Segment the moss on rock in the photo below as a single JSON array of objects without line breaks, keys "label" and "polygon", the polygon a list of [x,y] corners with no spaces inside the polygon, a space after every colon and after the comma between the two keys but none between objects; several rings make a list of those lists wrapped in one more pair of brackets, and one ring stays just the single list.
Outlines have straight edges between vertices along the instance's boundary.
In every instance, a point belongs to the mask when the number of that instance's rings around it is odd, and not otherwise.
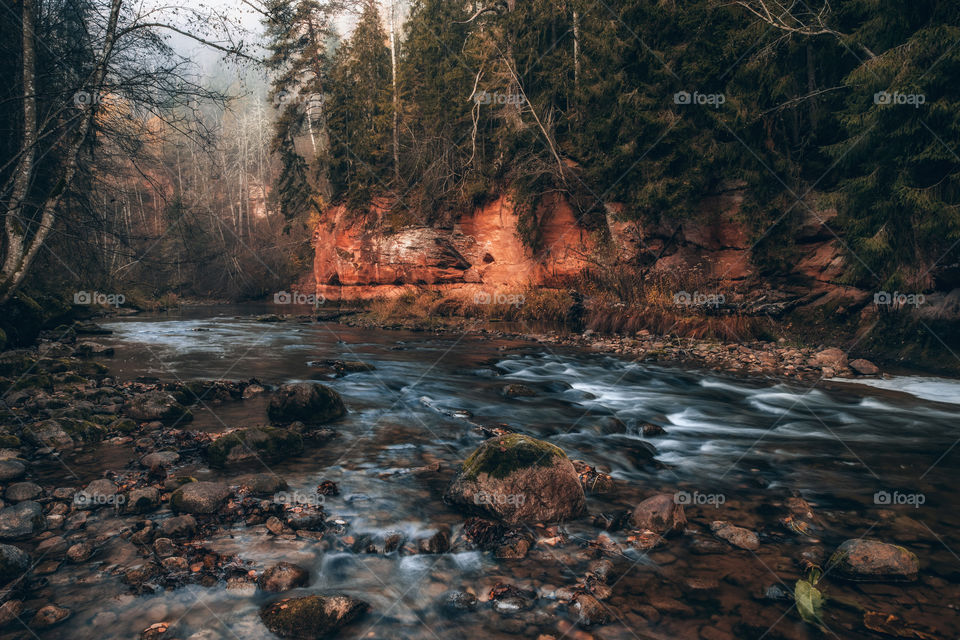
[{"label": "moss on rock", "polygon": [[504,478],[517,470],[535,466],[548,467],[552,465],[555,457],[566,458],[564,451],[555,445],[520,434],[507,434],[486,441],[463,463],[463,476],[467,479],[476,479],[480,474],[485,473],[494,478]]},{"label": "moss on rock", "polygon": [[273,427],[253,427],[232,432],[217,439],[208,446],[206,453],[209,464],[215,467],[221,467],[234,463],[239,463],[259,458],[265,461],[284,459],[301,453],[303,449],[303,440],[300,435],[289,430]]}]

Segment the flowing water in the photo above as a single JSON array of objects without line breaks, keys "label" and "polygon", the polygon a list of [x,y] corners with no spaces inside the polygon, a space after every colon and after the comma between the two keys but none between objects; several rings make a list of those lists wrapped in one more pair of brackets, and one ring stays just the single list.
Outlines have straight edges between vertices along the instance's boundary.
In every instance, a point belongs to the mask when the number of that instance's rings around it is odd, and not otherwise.
[{"label": "flowing water", "polygon": [[[569,454],[611,474],[619,486],[615,494],[587,497],[590,514],[617,513],[658,492],[686,492],[688,534],[647,555],[629,548],[627,530],[608,534],[623,546],[608,602],[614,622],[588,630],[597,638],[817,638],[821,632],[799,620],[790,599],[772,599],[778,588],[789,594],[802,571],[796,559],[809,546],[828,554],[843,540],[862,536],[905,544],[921,558],[921,580],[909,585],[849,584],[827,577],[821,585],[829,597],[905,618],[938,638],[960,637],[956,608],[960,571],[956,477],[960,465],[958,387],[948,380],[913,381],[900,393],[895,378],[883,389],[837,382],[789,383],[634,363],[620,358],[517,341],[351,328],[333,324],[257,322],[253,317],[201,309],[182,315],[154,315],[104,322],[114,333],[100,340],[117,348],[110,372],[121,379],[150,376],[168,380],[256,378],[266,383],[322,379],[342,395],[350,413],[332,426],[339,435],[327,445],[268,468],[242,470],[279,473],[292,490],[312,494],[322,480],[336,481],[342,493],[324,500],[327,512],[343,520],[345,537],[400,531],[413,541],[447,525],[457,533],[465,518],[442,503],[442,491],[457,466],[484,438],[476,427],[500,424],[553,442]],[[586,545],[603,532],[586,518],[562,525],[563,543],[538,543],[523,560],[500,560],[457,544],[447,555],[357,554],[323,541],[272,537],[261,526],[232,528],[206,542],[218,552],[235,554],[261,568],[283,559],[311,569],[311,584],[300,593],[347,592],[372,603],[371,613],[344,635],[360,638],[536,637],[544,632],[560,637],[568,611],[550,598],[557,588],[574,586],[596,556]],[[136,551],[104,524],[105,543],[99,568],[64,569],[49,577],[53,599],[74,609],[70,638],[134,637],[152,622],[176,621],[177,638],[259,638],[269,636],[256,615],[267,595],[194,585],[151,595],[129,595],[108,570],[131,559]],[[498,581],[536,590],[540,598],[530,610],[503,615],[482,604],[476,611],[454,616],[440,605],[449,590],[467,590],[483,597]],[[211,431],[266,422],[264,399],[196,407],[190,429]],[[779,526],[774,506],[793,493],[804,496],[829,523],[818,544],[798,540]],[[122,468],[133,455],[130,445],[104,445],[63,458],[75,483],[99,477],[104,470]],[[731,548],[711,553],[710,521],[723,519],[760,532],[762,545],[756,554]],[[879,637],[863,629],[861,611],[827,600],[824,634],[834,637]],[[377,369],[336,379],[324,379],[307,362],[330,358],[364,361]],[[534,388],[535,397],[507,398],[500,391],[511,381]],[[647,439],[640,434],[642,421],[663,425],[667,434]],[[201,478],[222,477],[219,472],[196,466],[181,471]],[[54,462],[42,469],[51,478],[68,475]],[[440,463],[436,474],[410,473],[410,469]],[[61,626],[40,637],[64,637]],[[654,464],[648,459],[649,445],[657,447]]]}]

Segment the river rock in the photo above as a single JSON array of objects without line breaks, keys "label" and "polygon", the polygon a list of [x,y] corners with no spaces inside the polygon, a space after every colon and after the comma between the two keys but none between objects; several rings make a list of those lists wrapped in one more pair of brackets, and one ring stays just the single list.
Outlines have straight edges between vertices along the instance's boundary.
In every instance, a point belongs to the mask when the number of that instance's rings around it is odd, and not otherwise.
[{"label": "river rock", "polygon": [[828,562],[828,568],[841,577],[855,581],[913,581],[918,577],[919,565],[916,555],[903,547],[874,540],[863,539],[847,540],[840,545]]},{"label": "river rock", "polygon": [[168,537],[181,537],[190,535],[196,530],[197,524],[196,519],[190,515],[181,515],[166,519],[160,523],[158,529],[160,535]]},{"label": "river rock", "polygon": [[7,482],[18,479],[26,473],[26,465],[21,461],[14,459],[6,459],[4,460],[0,460],[0,482]]},{"label": "river rock", "polygon": [[70,435],[67,433],[58,421],[52,419],[48,419],[28,426],[23,430],[23,436],[25,440],[36,447],[48,447],[55,450],[67,449],[73,447],[74,442]]},{"label": "river rock", "polygon": [[269,630],[282,638],[296,640],[312,640],[333,635],[346,625],[362,616],[370,608],[367,603],[346,595],[325,596],[314,595],[304,597],[280,600],[267,605],[260,611],[260,618]]},{"label": "river rock", "polygon": [[157,451],[146,455],[141,458],[140,464],[147,469],[165,469],[171,467],[179,461],[180,456],[177,452],[171,451]]},{"label": "river rock", "polygon": [[86,542],[79,542],[69,547],[66,552],[66,556],[69,561],[73,563],[82,563],[89,559],[92,555],[94,550],[92,546]]},{"label": "river rock", "polygon": [[23,609],[23,603],[19,600],[9,600],[0,605],[0,627],[3,627],[12,622],[18,618]]},{"label": "river rock", "polygon": [[836,348],[827,348],[813,355],[811,359],[811,363],[818,366],[835,370],[844,369],[847,365],[848,361],[846,353],[840,349]]},{"label": "river rock", "polygon": [[114,505],[121,501],[117,497],[118,489],[117,485],[112,480],[105,478],[101,478],[91,482],[81,491],[75,495],[73,503],[75,508],[80,509],[94,509],[109,505]]},{"label": "river rock", "polygon": [[27,500],[32,500],[41,496],[43,492],[42,488],[38,485],[32,482],[18,482],[10,485],[3,496],[10,502],[21,502]]},{"label": "river rock", "polygon": [[175,399],[171,394],[161,391],[151,391],[136,396],[125,403],[123,409],[125,414],[132,419],[143,422],[155,421],[168,422],[184,422],[192,420],[192,414]]},{"label": "river rock", "polygon": [[16,546],[0,543],[0,584],[4,585],[19,578],[29,568],[31,561],[31,556]]},{"label": "river rock", "polygon": [[283,424],[299,421],[309,425],[324,424],[345,415],[346,410],[339,394],[328,387],[315,383],[294,383],[280,386],[271,398],[267,413],[271,420]]},{"label": "river rock", "polygon": [[67,619],[71,614],[71,610],[53,605],[46,605],[38,610],[31,621],[30,626],[39,628],[52,626]]},{"label": "river rock", "polygon": [[160,493],[157,488],[148,486],[131,490],[125,497],[124,510],[127,513],[145,513],[153,510],[159,507],[160,503]]},{"label": "river rock", "polygon": [[232,493],[226,484],[218,482],[199,481],[185,484],[174,492],[170,498],[170,505],[175,511],[193,514],[211,514],[217,512]]},{"label": "river rock", "polygon": [[238,486],[245,487],[252,495],[269,496],[284,491],[288,488],[287,482],[281,477],[273,473],[264,473],[245,476],[237,479]]},{"label": "river rock", "polygon": [[602,625],[611,621],[613,617],[607,607],[592,595],[582,593],[576,596],[573,605],[573,610],[577,613],[578,619],[578,623],[585,626]]},{"label": "river rock", "polygon": [[239,429],[219,437],[208,446],[206,452],[207,459],[211,466],[218,467],[253,462],[270,462],[284,460],[303,452],[303,440],[300,435],[289,430],[273,427],[250,427],[252,428]]},{"label": "river rock", "polygon": [[868,360],[864,359],[856,359],[848,363],[849,367],[856,373],[863,376],[878,376],[881,372],[880,370],[875,364]]},{"label": "river rock", "polygon": [[662,426],[647,422],[644,422],[640,425],[643,436],[648,437],[652,437],[666,434],[665,430]]},{"label": "river rock", "polygon": [[676,500],[674,494],[659,494],[646,499],[636,506],[631,516],[631,524],[637,529],[651,531],[661,536],[681,535],[685,529],[687,522],[683,506]]},{"label": "river rock", "polygon": [[750,551],[756,550],[759,546],[759,539],[756,533],[745,528],[736,526],[724,521],[715,521],[711,523],[711,531],[718,537],[726,541],[732,545]]},{"label": "river rock", "polygon": [[281,562],[265,570],[259,577],[257,583],[260,589],[269,592],[281,592],[309,585],[309,574],[308,570],[289,562]]},{"label": "river rock", "polygon": [[483,513],[510,524],[552,522],[574,518],[583,514],[586,506],[584,492],[573,465],[562,449],[548,443],[520,434],[507,434],[487,440],[468,458],[446,492],[445,501]]},{"label": "river rock", "polygon": [[62,556],[67,550],[69,545],[63,536],[52,536],[42,540],[35,548],[35,553],[42,558],[47,556],[54,558]]},{"label": "river rock", "polygon": [[46,522],[40,505],[32,501],[25,501],[0,510],[0,540],[16,540],[28,538],[43,530]]},{"label": "river rock", "polygon": [[501,390],[502,395],[508,398],[523,397],[532,397],[537,396],[536,391],[529,387],[529,386],[517,383],[513,383],[504,386]]}]

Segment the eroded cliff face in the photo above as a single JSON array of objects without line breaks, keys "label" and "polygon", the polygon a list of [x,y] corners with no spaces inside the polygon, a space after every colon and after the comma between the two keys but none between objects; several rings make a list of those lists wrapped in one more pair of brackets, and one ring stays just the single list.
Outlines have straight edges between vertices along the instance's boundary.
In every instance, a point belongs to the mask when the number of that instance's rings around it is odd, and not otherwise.
[{"label": "eroded cliff face", "polygon": [[315,231],[314,278],[317,292],[329,300],[365,298],[396,295],[412,287],[429,286],[466,292],[483,289],[520,289],[528,286],[547,285],[557,286],[573,278],[585,267],[594,245],[590,235],[579,226],[569,205],[559,200],[543,204],[539,212],[545,227],[544,250],[535,254],[520,241],[517,232],[518,215],[509,199],[501,198],[464,215],[452,228],[409,227],[393,233],[383,232],[384,209],[374,205],[366,216],[350,215],[344,207],[331,208]]},{"label": "eroded cliff face", "polygon": [[[757,283],[758,273],[753,259],[754,239],[738,217],[744,196],[742,187],[735,185],[704,199],[696,223],[663,223],[653,228],[622,220],[620,205],[608,204],[606,220],[609,242],[598,242],[599,234],[583,229],[570,205],[560,197],[546,200],[537,211],[543,233],[541,248],[535,253],[523,244],[517,232],[518,214],[506,196],[463,215],[451,228],[408,227],[394,232],[384,231],[385,206],[375,205],[364,215],[351,214],[343,207],[330,208],[314,233],[315,256],[313,278],[317,293],[332,301],[394,296],[413,288],[427,286],[455,293],[518,291],[531,286],[566,287],[582,270],[598,264],[619,265],[626,269],[648,268],[654,272],[693,273],[720,289],[745,288]],[[844,267],[840,243],[826,225],[835,212],[811,212],[796,238],[802,253],[795,267],[796,274],[810,280],[810,291],[820,297],[831,295],[862,297],[867,295],[835,284]]]}]

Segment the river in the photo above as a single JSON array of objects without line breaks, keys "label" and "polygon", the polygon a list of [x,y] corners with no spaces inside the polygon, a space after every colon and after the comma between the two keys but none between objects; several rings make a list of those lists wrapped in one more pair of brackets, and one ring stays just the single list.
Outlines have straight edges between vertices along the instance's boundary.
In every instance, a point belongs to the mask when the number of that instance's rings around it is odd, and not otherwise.
[{"label": "river", "polygon": [[[800,620],[787,597],[802,571],[798,558],[809,549],[828,555],[844,539],[864,537],[904,544],[920,558],[920,580],[909,585],[853,584],[827,577],[821,585],[827,595],[825,634],[840,638],[876,638],[861,625],[862,612],[829,599],[852,600],[865,610],[895,613],[936,637],[960,638],[955,602],[960,594],[960,514],[955,482],[960,464],[958,386],[948,380],[886,380],[881,388],[843,382],[794,383],[643,364],[601,354],[526,342],[469,336],[372,330],[305,322],[261,322],[237,309],[201,309],[174,314],[145,315],[102,322],[113,334],[99,340],[117,350],[107,364],[118,379],[152,377],[171,381],[255,378],[269,384],[316,379],[340,392],[350,413],[331,426],[338,435],[326,446],[256,471],[280,474],[294,491],[312,495],[322,480],[339,484],[341,495],[324,497],[326,511],[343,522],[341,535],[349,540],[399,531],[412,541],[447,526],[456,534],[465,517],[441,502],[443,485],[457,465],[484,440],[478,427],[501,425],[547,440],[614,477],[617,492],[587,497],[590,514],[622,512],[657,492],[683,492],[689,525],[686,535],[651,553],[640,553],[626,544],[627,530],[607,534],[622,546],[609,604],[617,619],[587,631],[598,638],[815,638],[820,632]],[[236,526],[212,535],[206,544],[220,553],[235,554],[260,569],[283,559],[309,568],[312,582],[301,593],[342,591],[368,600],[372,610],[345,637],[431,639],[560,636],[566,614],[553,598],[557,589],[575,585],[596,557],[587,545],[603,532],[586,518],[562,525],[562,542],[537,544],[524,560],[502,560],[457,544],[445,554],[361,554],[325,541],[268,535],[262,526]],[[199,584],[140,596],[126,593],[109,568],[130,561],[132,546],[112,537],[108,520],[98,567],[67,567],[50,576],[49,593],[74,612],[69,638],[135,637],[152,622],[176,621],[176,637],[198,640],[269,637],[256,614],[268,595]],[[39,472],[47,478],[88,482],[134,458],[130,444],[102,444],[46,463]],[[483,597],[500,581],[537,591],[531,610],[502,615],[483,603],[476,611],[453,615],[441,605],[450,590],[465,590]],[[213,431],[266,423],[264,398],[196,406],[190,429]],[[816,542],[797,539],[777,523],[776,505],[791,495],[802,495],[827,523]],[[709,524],[723,519],[760,533],[758,551],[714,550]],[[329,379],[307,363],[323,359],[360,360],[376,369]],[[527,384],[537,395],[507,398],[501,391],[507,383]],[[223,474],[196,464],[176,471],[205,480]],[[639,427],[645,421],[663,426],[664,435],[645,437]],[[438,463],[447,475],[409,472]],[[67,637],[60,626],[40,637]]]}]

